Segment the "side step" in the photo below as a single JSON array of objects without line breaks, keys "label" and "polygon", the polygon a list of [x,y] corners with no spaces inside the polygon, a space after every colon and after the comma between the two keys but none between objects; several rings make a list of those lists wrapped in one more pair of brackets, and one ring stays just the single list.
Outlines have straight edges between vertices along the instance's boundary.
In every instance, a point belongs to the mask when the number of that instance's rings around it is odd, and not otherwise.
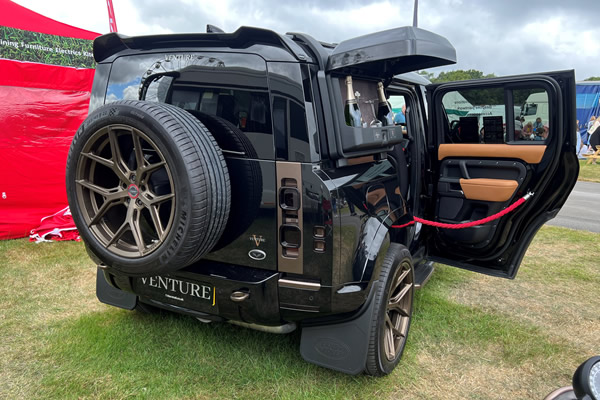
[{"label": "side step", "polygon": [[425,286],[431,277],[434,271],[434,265],[433,261],[429,261],[420,264],[414,268],[414,282],[415,289],[419,289]]}]

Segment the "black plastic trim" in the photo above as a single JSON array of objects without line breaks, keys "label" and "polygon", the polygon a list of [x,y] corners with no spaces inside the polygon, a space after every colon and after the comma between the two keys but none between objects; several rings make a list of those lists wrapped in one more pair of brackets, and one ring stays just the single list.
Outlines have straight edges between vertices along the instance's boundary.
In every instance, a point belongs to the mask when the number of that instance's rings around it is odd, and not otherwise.
[{"label": "black plastic trim", "polygon": [[292,40],[298,41],[306,46],[314,55],[314,57],[319,67],[319,69],[324,70],[327,64],[328,59],[330,51],[327,51],[325,47],[319,42],[311,36],[307,34],[294,32],[290,32],[286,34],[292,36]]},{"label": "black plastic trim", "polygon": [[106,279],[104,271],[98,267],[97,271],[96,284],[96,294],[99,301],[112,306],[130,310],[134,309],[137,303],[137,296],[134,294],[126,292],[115,287],[110,283]]},{"label": "black plastic trim", "polygon": [[284,38],[277,33],[266,29],[242,26],[232,33],[193,33],[129,37],[115,32],[106,34],[98,37],[94,40],[93,47],[94,58],[98,63],[126,49],[134,49],[147,50],[161,48],[191,47],[195,48],[202,47],[228,47],[238,49],[243,49],[255,44],[269,45],[280,48],[288,52],[300,61],[308,61],[307,55],[288,38]]}]

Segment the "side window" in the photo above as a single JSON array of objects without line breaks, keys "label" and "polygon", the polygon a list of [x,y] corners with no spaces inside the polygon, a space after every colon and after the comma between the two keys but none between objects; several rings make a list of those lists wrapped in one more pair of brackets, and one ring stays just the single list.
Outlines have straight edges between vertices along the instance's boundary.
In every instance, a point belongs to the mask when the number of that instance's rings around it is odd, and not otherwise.
[{"label": "side window", "polygon": [[407,114],[407,110],[410,111],[409,106],[410,103],[407,100],[404,95],[396,94],[390,94],[388,100],[391,106],[392,111],[393,115],[393,119],[394,125],[398,125],[402,126],[402,133],[406,136],[408,133],[408,128],[406,114]]},{"label": "side window", "polygon": [[550,134],[548,99],[547,92],[541,88],[513,88],[492,87],[488,88],[466,89],[446,92],[441,99],[447,122],[444,143],[504,143],[513,142],[544,141]]},{"label": "side window", "polygon": [[515,122],[515,140],[527,140],[542,141],[548,138],[550,134],[548,93],[543,89],[512,89],[513,102],[519,109],[518,117]]},{"label": "side window", "polygon": [[315,139],[308,130],[307,119],[307,108],[312,112],[310,93],[306,93],[310,88],[304,87],[304,77],[307,76],[308,71],[303,72],[298,64],[278,62],[268,62],[269,76],[269,85],[271,96],[271,102],[273,110],[273,123],[275,138],[276,158],[280,160],[303,162],[317,159],[311,151],[311,141]]}]

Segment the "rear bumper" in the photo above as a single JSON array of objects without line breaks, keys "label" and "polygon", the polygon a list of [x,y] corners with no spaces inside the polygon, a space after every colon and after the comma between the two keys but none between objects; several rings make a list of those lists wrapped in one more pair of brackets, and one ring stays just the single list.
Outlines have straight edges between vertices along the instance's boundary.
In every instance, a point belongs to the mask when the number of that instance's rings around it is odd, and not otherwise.
[{"label": "rear bumper", "polygon": [[127,309],[134,309],[138,301],[172,311],[210,320],[231,320],[254,324],[275,326],[285,322],[305,320],[351,313],[361,308],[365,301],[370,288],[366,283],[347,287],[322,286],[316,283],[283,276],[279,272],[209,261],[197,263],[169,275],[139,278],[111,274],[110,268],[99,266],[98,273],[97,296],[101,302],[114,306]]},{"label": "rear bumper", "polygon": [[[109,269],[98,268],[98,280],[103,279],[108,285],[97,285],[97,296],[101,302],[126,309],[132,309],[131,302],[132,297],[140,301],[173,311],[209,319],[220,319],[235,320],[250,323],[271,324],[276,325],[281,323],[278,295],[278,279],[280,274],[275,272],[235,266],[211,262],[202,265],[196,264],[179,271],[174,274],[159,277],[135,278],[112,275]],[[117,294],[113,291],[127,292],[128,296]],[[107,289],[109,284],[113,290]],[[214,315],[218,318],[209,318]]]}]

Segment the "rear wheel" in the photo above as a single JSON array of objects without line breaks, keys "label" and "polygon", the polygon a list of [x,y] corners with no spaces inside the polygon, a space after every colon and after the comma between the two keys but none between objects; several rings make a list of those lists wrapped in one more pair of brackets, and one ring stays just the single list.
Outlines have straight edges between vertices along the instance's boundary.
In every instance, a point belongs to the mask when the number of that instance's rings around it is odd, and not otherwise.
[{"label": "rear wheel", "polygon": [[414,275],[410,251],[403,245],[392,243],[389,248],[382,265],[379,285],[375,294],[375,309],[374,320],[371,326],[370,338],[365,372],[370,375],[381,376],[391,373],[399,361],[405,346],[411,320],[413,303],[414,287]]},{"label": "rear wheel", "polygon": [[230,188],[228,171],[223,155],[208,129],[192,116],[180,109],[170,105],[137,101],[121,101],[99,108],[86,119],[75,136],[67,159],[67,192],[72,214],[82,237],[92,252],[115,272],[138,276],[171,272],[193,263],[212,249],[222,235],[229,214],[230,200]]}]

